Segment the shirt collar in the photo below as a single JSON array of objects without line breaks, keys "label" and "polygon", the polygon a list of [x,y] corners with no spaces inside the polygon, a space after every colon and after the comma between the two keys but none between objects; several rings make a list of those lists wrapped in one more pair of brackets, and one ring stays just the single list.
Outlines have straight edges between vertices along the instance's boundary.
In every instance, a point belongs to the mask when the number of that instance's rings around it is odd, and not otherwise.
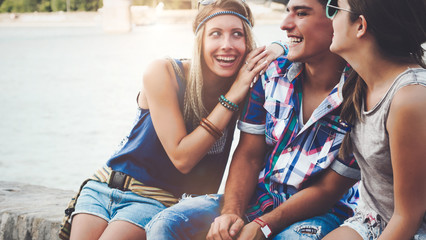
[{"label": "shirt collar", "polygon": [[337,97],[340,101],[341,103],[343,100],[343,95],[342,90],[343,92],[343,86],[345,82],[346,78],[346,76],[344,72],[341,76],[340,80],[337,86],[336,85],[337,89]]},{"label": "shirt collar", "polygon": [[287,70],[287,79],[291,82],[295,79],[300,75],[304,68],[304,64],[299,62],[293,62],[289,68]]},{"label": "shirt collar", "polygon": [[[319,119],[320,119],[324,116],[333,111],[340,106],[343,100],[342,94],[342,90],[346,77],[345,72],[346,74],[346,68],[341,76],[338,84],[334,87],[330,93],[314,111],[309,119],[305,125],[298,134],[302,133]],[[294,67],[294,70],[290,67],[287,76],[289,81],[293,81],[300,73],[303,69],[304,64],[298,63]],[[294,75],[295,72],[298,75]]]},{"label": "shirt collar", "polygon": [[[286,75],[289,82],[293,82],[302,72],[304,68],[304,64],[300,62],[293,62],[291,66],[287,69]],[[347,77],[349,69],[352,68],[348,65],[347,65],[344,70],[342,75],[341,75],[339,83],[336,85],[337,91],[335,91],[333,88],[332,92],[336,92],[337,92],[337,96],[340,101],[339,102],[339,106],[341,101],[343,101],[343,96],[342,92],[343,86]]]}]

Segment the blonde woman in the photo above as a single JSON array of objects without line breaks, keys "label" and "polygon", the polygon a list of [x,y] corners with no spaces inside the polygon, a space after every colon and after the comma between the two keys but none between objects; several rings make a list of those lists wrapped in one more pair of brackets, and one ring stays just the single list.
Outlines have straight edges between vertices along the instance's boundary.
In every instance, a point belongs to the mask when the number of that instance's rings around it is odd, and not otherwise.
[{"label": "blonde woman", "polygon": [[[145,239],[145,227],[154,215],[177,202],[184,193],[198,194],[216,193],[219,187],[229,154],[239,105],[245,97],[253,80],[267,65],[267,60],[281,54],[283,50],[276,54],[268,54],[264,47],[256,48],[252,35],[253,18],[247,3],[239,0],[200,1],[201,8],[194,21],[195,45],[193,61],[164,59],[154,61],[147,69],[143,78],[143,87],[137,98],[139,110],[135,123],[128,136],[123,140],[119,149],[107,162],[105,166],[100,169],[84,184],[76,202],[72,202],[66,213],[73,218],[70,239]],[[68,238],[66,233],[62,232],[61,238]],[[65,226],[69,225],[69,221],[65,221]]]}]

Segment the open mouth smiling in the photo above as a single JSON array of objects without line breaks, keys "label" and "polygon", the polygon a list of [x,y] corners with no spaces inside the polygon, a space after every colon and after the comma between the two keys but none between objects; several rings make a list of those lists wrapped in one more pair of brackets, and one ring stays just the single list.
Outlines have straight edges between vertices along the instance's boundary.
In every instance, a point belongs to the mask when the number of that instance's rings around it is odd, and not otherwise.
[{"label": "open mouth smiling", "polygon": [[298,37],[292,36],[293,37],[288,37],[290,44],[297,44],[302,42],[303,40],[303,38],[302,37]]},{"label": "open mouth smiling", "polygon": [[234,56],[216,56],[216,60],[220,62],[227,63],[233,63],[236,59],[236,57]]}]

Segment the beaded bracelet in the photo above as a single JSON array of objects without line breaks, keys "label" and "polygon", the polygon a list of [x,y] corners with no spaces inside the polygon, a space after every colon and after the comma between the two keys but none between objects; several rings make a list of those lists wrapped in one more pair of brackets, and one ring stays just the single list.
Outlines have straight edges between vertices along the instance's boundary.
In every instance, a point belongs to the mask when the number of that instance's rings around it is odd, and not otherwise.
[{"label": "beaded bracelet", "polygon": [[224,102],[220,102],[222,106],[223,106],[229,110],[232,111],[237,111],[237,110],[232,108],[232,107],[228,105]]},{"label": "beaded bracelet", "polygon": [[239,110],[239,106],[236,104],[227,99],[226,98],[224,95],[221,95],[219,98],[219,102],[226,108],[232,111],[237,111]]}]

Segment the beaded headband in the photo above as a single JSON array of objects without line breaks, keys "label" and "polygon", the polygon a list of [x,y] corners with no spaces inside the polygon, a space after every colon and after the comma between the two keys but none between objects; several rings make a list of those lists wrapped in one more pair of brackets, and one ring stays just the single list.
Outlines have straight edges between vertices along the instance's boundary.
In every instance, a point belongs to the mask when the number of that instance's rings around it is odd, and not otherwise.
[{"label": "beaded headband", "polygon": [[196,29],[195,33],[196,35],[199,29],[204,23],[212,18],[213,18],[220,15],[234,15],[240,18],[246,22],[251,28],[252,26],[249,20],[244,16],[236,12],[232,11],[221,11],[210,15],[203,19],[199,24]]}]

